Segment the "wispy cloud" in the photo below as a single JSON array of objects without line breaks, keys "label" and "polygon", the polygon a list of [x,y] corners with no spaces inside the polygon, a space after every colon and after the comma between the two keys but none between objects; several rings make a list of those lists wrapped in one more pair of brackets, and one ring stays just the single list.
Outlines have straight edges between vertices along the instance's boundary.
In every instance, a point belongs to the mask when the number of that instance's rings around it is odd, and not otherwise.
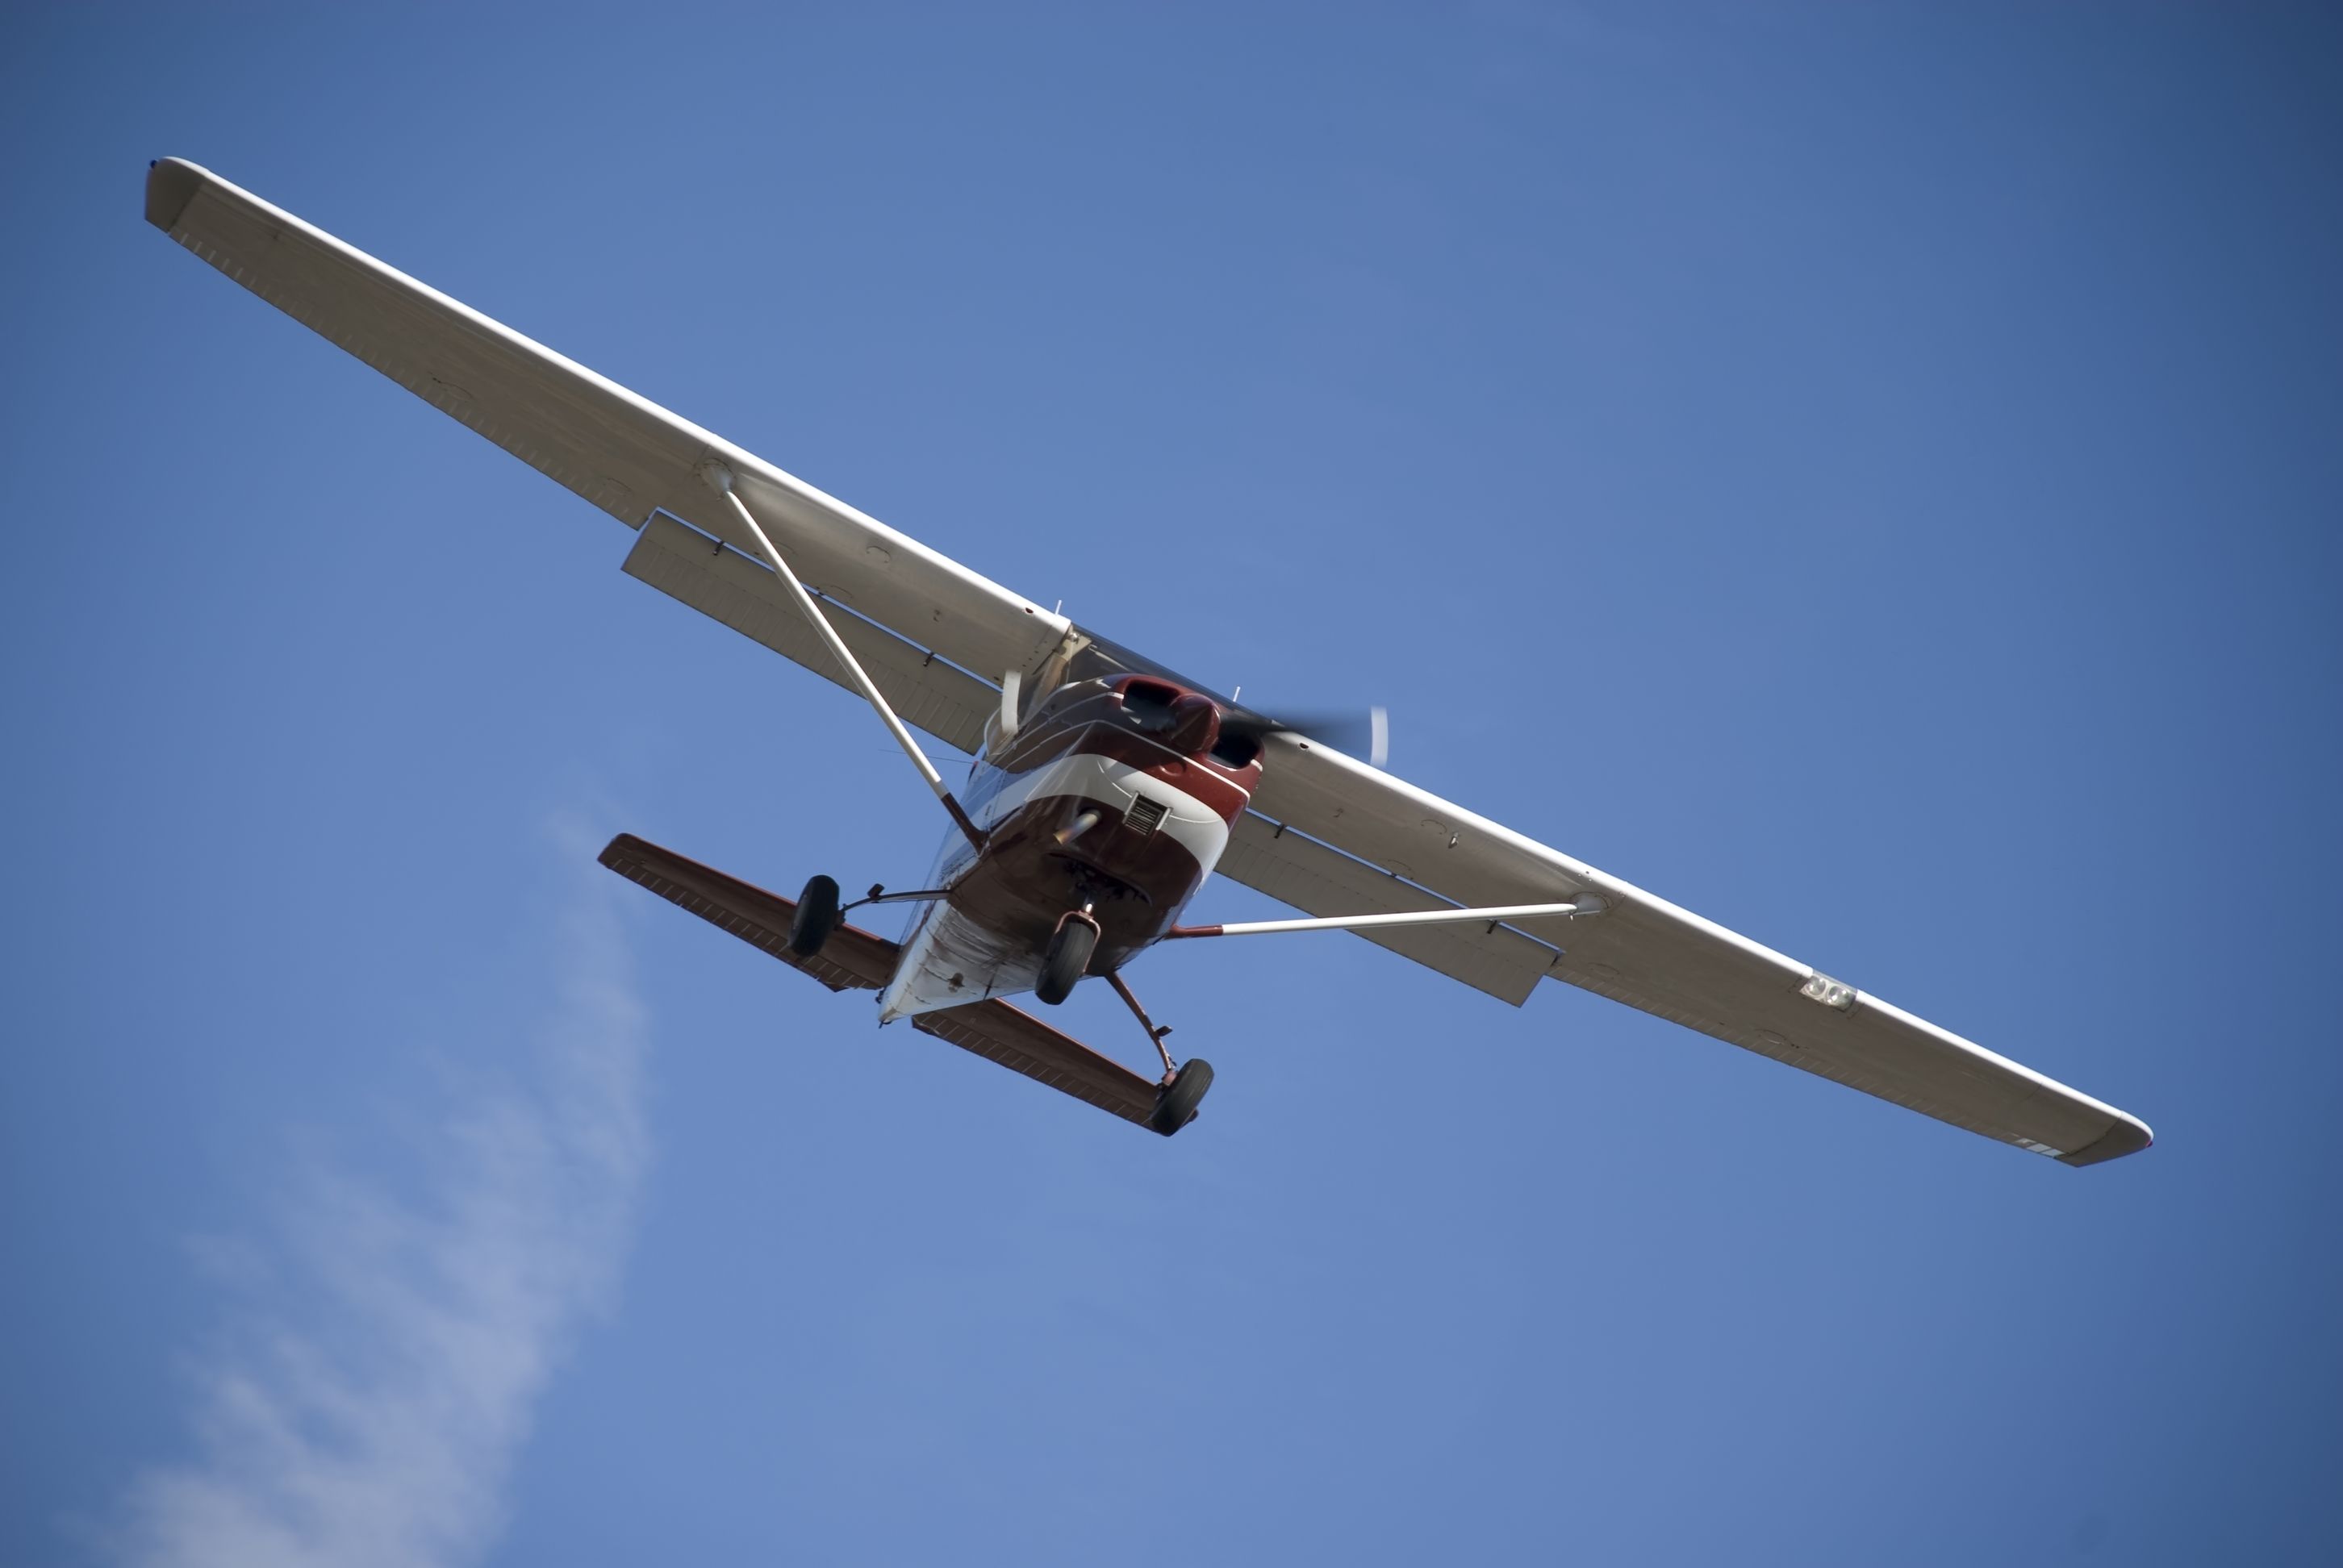
[{"label": "wispy cloud", "polygon": [[412,1568],[474,1561],[502,1524],[504,1486],[540,1394],[585,1321],[608,1304],[617,1283],[649,1151],[641,1103],[646,1027],[608,890],[588,879],[566,915],[559,1000],[518,1080],[458,1096],[422,1151],[434,1173],[424,1198],[400,1198],[387,1182],[308,1161],[286,1185],[297,1193],[245,1296],[228,1346],[196,1366],[196,1457],[145,1474],[130,1487],[116,1541],[128,1563],[159,1568],[263,1568],[327,1563],[351,1568]]}]

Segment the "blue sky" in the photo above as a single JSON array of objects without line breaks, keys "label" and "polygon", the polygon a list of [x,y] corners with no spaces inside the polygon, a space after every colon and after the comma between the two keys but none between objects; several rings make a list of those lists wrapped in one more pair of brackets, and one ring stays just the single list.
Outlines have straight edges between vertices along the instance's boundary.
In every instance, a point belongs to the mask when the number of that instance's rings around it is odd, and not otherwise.
[{"label": "blue sky", "polygon": [[[18,1563],[773,1562],[2318,1563],[2343,1528],[2335,900],[2343,387],[2343,35],[2311,8],[1481,6],[141,10],[14,7],[0,26],[9,198],[5,449],[18,494],[5,615],[6,967],[0,1559]],[[628,829],[772,886],[916,879],[942,826],[870,716],[827,685],[620,575],[624,529],[231,286],[140,221],[146,160],[196,160],[1083,622],[1223,688],[1393,709],[1396,771],[2146,1117],[2155,1151],[2079,1173],[2026,1157],[1602,1001],[1548,987],[1519,1012],[1342,936],[1153,954],[1132,979],[1220,1076],[1207,1118],[1167,1144],[869,1015],[591,865]],[[1110,1002],[1066,1010],[1107,1049],[1144,1048]],[[1216,885],[1200,919],[1268,909]]]}]

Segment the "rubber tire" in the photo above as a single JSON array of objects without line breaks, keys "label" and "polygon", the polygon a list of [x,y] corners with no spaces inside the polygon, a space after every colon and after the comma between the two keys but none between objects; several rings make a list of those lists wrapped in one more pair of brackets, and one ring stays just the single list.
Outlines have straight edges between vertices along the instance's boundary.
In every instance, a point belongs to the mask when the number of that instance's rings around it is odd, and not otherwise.
[{"label": "rubber tire", "polygon": [[1062,1003],[1086,972],[1099,936],[1096,928],[1081,920],[1068,920],[1054,934],[1043,962],[1035,990],[1038,1000],[1052,1006]]},{"label": "rubber tire", "polygon": [[788,945],[793,954],[809,959],[819,954],[832,931],[841,923],[840,888],[834,878],[817,874],[804,887],[793,914]]},{"label": "rubber tire", "polygon": [[1180,1068],[1172,1083],[1159,1091],[1156,1105],[1150,1118],[1150,1127],[1163,1136],[1172,1137],[1195,1118],[1199,1105],[1212,1083],[1213,1070],[1208,1061],[1194,1058]]}]

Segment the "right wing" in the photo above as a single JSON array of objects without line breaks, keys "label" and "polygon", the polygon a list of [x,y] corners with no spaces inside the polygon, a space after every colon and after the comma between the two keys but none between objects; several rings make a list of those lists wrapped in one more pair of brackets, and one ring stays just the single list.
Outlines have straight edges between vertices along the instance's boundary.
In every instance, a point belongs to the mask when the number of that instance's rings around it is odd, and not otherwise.
[{"label": "right wing", "polygon": [[2143,1151],[2153,1137],[2140,1120],[1659,897],[1325,746],[1278,735],[1252,807],[1340,850],[1399,889],[1410,881],[1467,908],[1569,902],[1584,892],[1598,896],[1604,911],[1589,919],[1531,919],[1518,923],[1551,957],[1546,975],[1972,1131],[2079,1167]]},{"label": "right wing", "polygon": [[[1232,825],[1231,837],[1215,871],[1313,917],[1420,911],[1459,905],[1249,809]],[[1357,930],[1355,934],[1515,1006],[1522,1005],[1561,955],[1556,949],[1493,921],[1490,926],[1453,923]]]}]

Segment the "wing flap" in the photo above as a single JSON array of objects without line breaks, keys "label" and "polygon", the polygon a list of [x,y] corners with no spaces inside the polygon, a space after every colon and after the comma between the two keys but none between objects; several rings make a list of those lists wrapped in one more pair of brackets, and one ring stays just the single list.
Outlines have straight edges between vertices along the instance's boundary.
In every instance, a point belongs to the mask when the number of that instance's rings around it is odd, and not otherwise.
[{"label": "wing flap", "polygon": [[[848,689],[854,689],[771,569],[660,514],[645,525],[623,566],[628,573]],[[998,705],[997,689],[934,657],[931,652],[853,615],[832,615],[834,628],[904,720],[972,755],[981,744],[986,721]]]},{"label": "wing flap", "polygon": [[[1421,910],[1456,906],[1421,889],[1249,811],[1238,818],[1216,871],[1283,903],[1318,917]],[[1362,930],[1354,933],[1449,977],[1517,1006],[1523,1003],[1558,956],[1554,949],[1508,929],[1451,925]]]}]

